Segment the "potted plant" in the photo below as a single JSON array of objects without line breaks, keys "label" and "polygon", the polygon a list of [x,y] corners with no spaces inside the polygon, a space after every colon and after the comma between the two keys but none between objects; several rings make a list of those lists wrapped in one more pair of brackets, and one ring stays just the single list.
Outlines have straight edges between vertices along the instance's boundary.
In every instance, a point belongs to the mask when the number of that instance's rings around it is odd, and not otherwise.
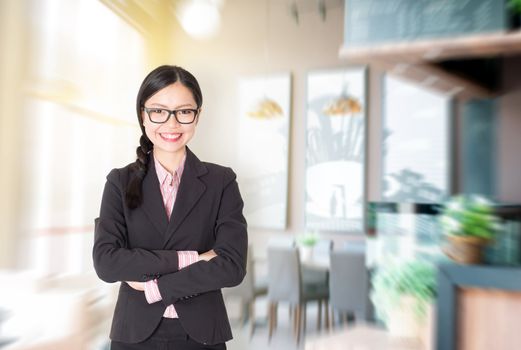
[{"label": "potted plant", "polygon": [[443,229],[447,239],[447,243],[442,250],[452,259],[458,262],[472,264],[481,262],[483,248],[492,241],[499,227],[499,218],[493,214],[493,208],[491,202],[484,197],[475,195],[469,196],[458,195],[453,197],[447,202],[442,210],[440,218]]},{"label": "potted plant", "polygon": [[[396,264],[386,264],[379,267],[376,271],[372,280],[372,287],[371,298],[375,307],[377,316],[387,327],[391,335],[399,337],[428,339],[432,337],[432,304],[436,295],[436,269],[433,263],[420,260],[413,260]],[[431,341],[427,339],[426,343]]]},{"label": "potted plant", "polygon": [[309,232],[302,234],[297,237],[297,243],[299,247],[302,260],[309,260],[312,258],[313,252],[313,248],[318,241],[319,237],[317,233],[315,232]]}]

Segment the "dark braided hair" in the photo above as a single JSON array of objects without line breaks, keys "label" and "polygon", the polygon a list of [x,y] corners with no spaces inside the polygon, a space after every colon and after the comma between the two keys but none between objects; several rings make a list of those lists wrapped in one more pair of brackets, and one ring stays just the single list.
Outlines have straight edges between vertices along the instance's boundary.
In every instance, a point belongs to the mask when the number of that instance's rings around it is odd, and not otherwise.
[{"label": "dark braided hair", "polygon": [[142,133],[140,140],[140,146],[136,148],[137,160],[132,165],[131,177],[127,185],[127,189],[125,198],[126,204],[130,209],[134,209],[140,206],[142,202],[142,183],[147,171],[147,166],[149,159],[149,154],[153,149],[153,144],[146,135],[144,126],[142,120],[142,112],[145,102],[152,96],[160,90],[174,83],[179,82],[191,91],[198,109],[202,106],[202,94],[198,83],[195,77],[189,72],[179,66],[163,65],[155,69],[148,74],[142,83],[137,96],[136,109],[138,120]]}]

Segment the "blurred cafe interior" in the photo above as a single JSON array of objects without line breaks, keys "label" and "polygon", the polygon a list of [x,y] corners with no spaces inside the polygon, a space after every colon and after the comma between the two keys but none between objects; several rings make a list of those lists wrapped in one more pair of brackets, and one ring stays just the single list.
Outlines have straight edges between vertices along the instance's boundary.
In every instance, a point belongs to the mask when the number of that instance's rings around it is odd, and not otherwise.
[{"label": "blurred cafe interior", "polygon": [[202,87],[204,102],[196,133],[188,146],[203,160],[233,168],[243,199],[249,239],[247,274],[240,286],[222,289],[235,339],[227,343],[228,349],[439,349],[521,349],[521,335],[517,330],[521,306],[521,0],[0,0],[0,191],[0,350],[109,349],[109,328],[120,283],[103,283],[94,272],[92,257],[95,218],[99,215],[102,191],[109,171],[133,162],[141,133],[135,114],[135,99],[141,82],[149,71],[162,64],[180,65],[194,74]]}]

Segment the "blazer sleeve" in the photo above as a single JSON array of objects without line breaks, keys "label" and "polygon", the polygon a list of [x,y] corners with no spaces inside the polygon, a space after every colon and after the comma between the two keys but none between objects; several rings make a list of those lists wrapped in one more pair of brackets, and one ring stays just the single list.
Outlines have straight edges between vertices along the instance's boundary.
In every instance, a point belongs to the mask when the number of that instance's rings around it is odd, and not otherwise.
[{"label": "blazer sleeve", "polygon": [[146,281],[154,278],[159,274],[170,273],[178,270],[178,255],[176,250],[149,250],[138,248],[127,249],[127,230],[123,207],[122,187],[118,170],[114,169],[108,174],[103,193],[99,218],[95,219],[95,229],[93,251],[93,261],[95,270],[100,279],[110,283],[120,281]]},{"label": "blazer sleeve", "polygon": [[243,208],[243,201],[240,194],[235,174],[231,169],[226,168],[222,193],[215,225],[215,235],[216,239],[213,249],[218,256],[209,261],[200,261],[174,273],[163,275],[157,280],[163,303],[169,305],[180,299],[187,299],[201,293],[220,289],[224,287],[231,287],[240,284],[246,274],[246,258],[248,242],[247,233],[247,224],[242,212]]}]

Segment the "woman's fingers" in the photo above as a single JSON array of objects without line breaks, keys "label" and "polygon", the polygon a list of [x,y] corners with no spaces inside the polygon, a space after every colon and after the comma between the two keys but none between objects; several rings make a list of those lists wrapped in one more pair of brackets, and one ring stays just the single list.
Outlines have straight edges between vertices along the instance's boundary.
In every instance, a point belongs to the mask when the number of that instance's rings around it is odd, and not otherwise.
[{"label": "woman's fingers", "polygon": [[209,261],[218,255],[213,251],[213,249],[199,255],[199,260],[202,260]]},{"label": "woman's fingers", "polygon": [[144,291],[144,283],[142,282],[127,281],[126,283],[132,288],[139,291]]}]

